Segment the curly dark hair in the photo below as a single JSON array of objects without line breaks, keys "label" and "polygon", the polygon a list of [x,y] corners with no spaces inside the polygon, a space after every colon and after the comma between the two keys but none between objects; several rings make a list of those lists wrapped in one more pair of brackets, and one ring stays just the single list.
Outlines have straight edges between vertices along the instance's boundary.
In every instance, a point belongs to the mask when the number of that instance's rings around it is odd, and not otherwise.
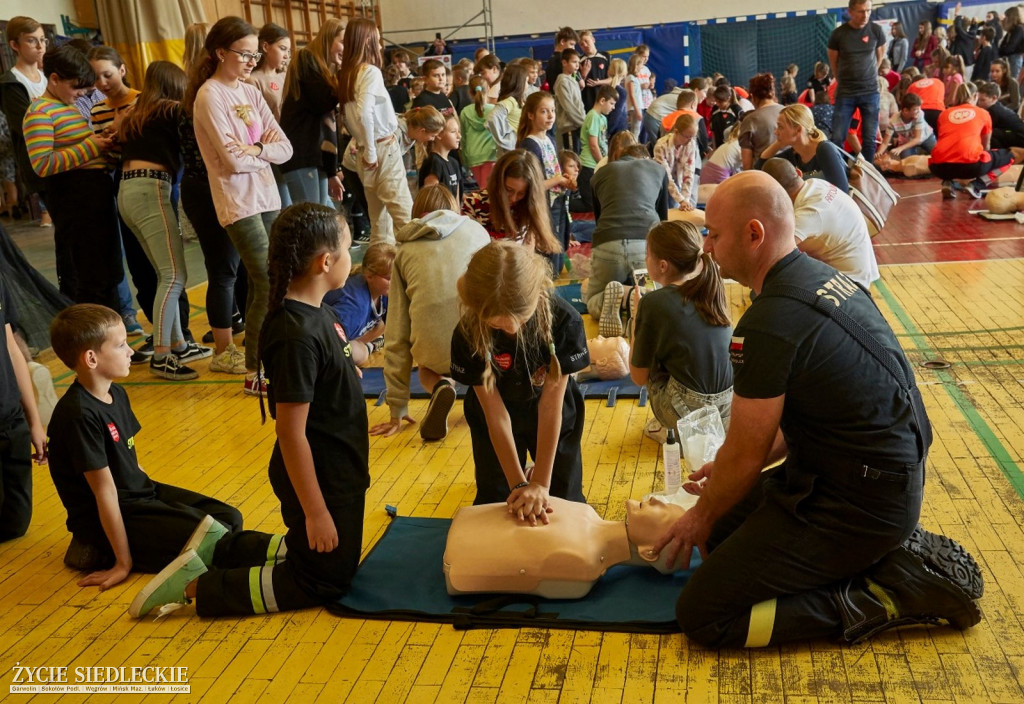
[{"label": "curly dark hair", "polygon": [[756,103],[775,98],[775,80],[774,75],[770,72],[764,72],[756,75],[749,80],[749,92],[752,101]]}]

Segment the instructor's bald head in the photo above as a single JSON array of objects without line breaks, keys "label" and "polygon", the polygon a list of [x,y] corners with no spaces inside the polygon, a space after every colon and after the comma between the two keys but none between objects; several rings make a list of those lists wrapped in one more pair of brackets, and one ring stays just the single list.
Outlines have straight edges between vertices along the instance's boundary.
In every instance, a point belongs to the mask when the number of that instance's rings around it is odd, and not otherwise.
[{"label": "instructor's bald head", "polygon": [[759,291],[765,273],[779,260],[795,248],[793,207],[790,197],[775,179],[761,171],[746,171],[729,178],[716,189],[706,206],[706,224],[709,234],[705,243],[705,250],[711,253],[721,268],[723,274]]}]

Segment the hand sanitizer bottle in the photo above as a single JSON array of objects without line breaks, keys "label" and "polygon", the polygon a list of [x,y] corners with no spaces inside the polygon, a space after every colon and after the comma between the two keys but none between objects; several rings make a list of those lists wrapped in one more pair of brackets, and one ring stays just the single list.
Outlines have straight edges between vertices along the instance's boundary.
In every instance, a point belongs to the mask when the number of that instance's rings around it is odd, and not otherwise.
[{"label": "hand sanitizer bottle", "polygon": [[663,465],[665,488],[665,496],[673,496],[681,487],[680,447],[676,440],[675,429],[668,429],[666,442],[663,446]]}]

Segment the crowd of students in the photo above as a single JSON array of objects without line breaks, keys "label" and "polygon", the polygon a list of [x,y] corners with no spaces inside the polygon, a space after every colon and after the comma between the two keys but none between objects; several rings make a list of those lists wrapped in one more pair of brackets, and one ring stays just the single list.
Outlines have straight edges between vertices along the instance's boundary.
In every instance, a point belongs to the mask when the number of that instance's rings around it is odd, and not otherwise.
[{"label": "crowd of students", "polygon": [[[658,439],[687,411],[713,404],[728,424],[732,382],[729,352],[731,325],[718,266],[702,249],[698,191],[781,155],[804,177],[825,179],[829,204],[848,190],[846,167],[824,123],[829,70],[820,63],[802,97],[791,65],[778,85],[770,72],[756,75],[745,90],[718,74],[656,92],[645,46],[625,61],[601,55],[591,33],[561,28],[548,65],[524,57],[504,64],[481,48],[472,65],[425,60],[418,80],[409,73],[410,55],[396,50],[385,65],[378,28],[371,20],[327,21],[310,43],[293,54],[287,32],[272,24],[258,30],[236,16],[187,28],[185,70],[167,61],[152,62],[137,92],[112,48],[82,51],[68,45],[35,55],[43,34],[39,24],[23,16],[8,23],[8,39],[20,56],[13,83],[39,80],[14,130],[52,215],[61,288],[78,304],[60,314],[52,327],[54,350],[78,376],[51,423],[51,472],[75,535],[67,563],[93,572],[80,583],[113,586],[134,569],[168,564],[131,605],[135,616],[195,598],[202,615],[260,613],[325,603],[345,593],[359,559],[364,494],[369,483],[368,436],[393,436],[407,423],[411,368],[432,395],[419,429],[424,440],[444,439],[457,381],[469,386],[464,407],[473,447],[478,503],[504,501],[521,520],[546,522],[549,496],[585,501],[580,443],[586,407],[573,374],[589,366],[582,316],[552,289],[570,244],[588,238],[593,246],[586,305],[606,337],[632,329],[631,376],[649,386],[655,418],[646,431]],[[143,252],[133,278],[154,333],[147,360],[152,373],[171,381],[197,377],[189,361],[212,356],[210,371],[244,375],[244,392],[267,399],[278,430],[269,471],[288,537],[241,532],[238,512],[206,497],[151,481],[137,464],[133,440],[140,428],[117,381],[138,358],[126,338],[143,330],[123,312],[121,242]],[[905,94],[880,141],[890,156],[928,148],[936,126],[932,170],[944,179],[976,178],[1004,167],[1004,154],[968,149],[987,136],[972,84],[952,79],[950,105],[930,115],[919,81],[893,84]],[[187,335],[186,273],[176,204],[179,189],[183,211],[197,232],[207,268],[211,350]],[[47,454],[19,355],[10,349],[6,409],[23,406],[18,467]],[[369,428],[357,368],[383,346],[390,421]],[[349,223],[337,205],[347,191],[363,201],[371,232],[361,273],[351,274]],[[643,268],[664,288],[642,297],[631,276]],[[5,76],[4,112],[23,96]],[[809,231],[801,248],[829,261]],[[91,90],[104,93],[84,114],[77,103]],[[243,354],[232,341],[240,320],[248,340]],[[175,524],[165,535],[148,535],[161,520]],[[595,214],[593,230],[580,226],[580,212]],[[0,315],[9,308],[0,284]]]}]

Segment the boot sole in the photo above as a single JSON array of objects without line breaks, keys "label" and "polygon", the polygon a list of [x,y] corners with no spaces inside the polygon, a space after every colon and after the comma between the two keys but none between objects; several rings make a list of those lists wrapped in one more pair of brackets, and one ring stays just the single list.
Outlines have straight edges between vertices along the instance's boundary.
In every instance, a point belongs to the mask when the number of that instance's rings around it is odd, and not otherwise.
[{"label": "boot sole", "polygon": [[978,599],[983,595],[984,583],[982,574],[975,560],[960,544],[944,535],[933,533],[918,525],[906,543],[909,550],[921,558],[930,569],[945,577],[962,589],[972,599]]},{"label": "boot sole", "polygon": [[950,586],[957,591],[961,601],[962,612],[955,615],[942,615],[938,617],[944,620],[952,627],[958,630],[965,630],[980,622],[982,615],[981,610],[966,592],[944,575],[934,570],[926,564],[924,568],[926,572],[945,583],[941,586]]},{"label": "boot sole", "polygon": [[436,441],[444,439],[448,432],[447,420],[457,396],[455,388],[446,383],[432,395],[426,414],[420,428],[421,439],[428,441]]}]

